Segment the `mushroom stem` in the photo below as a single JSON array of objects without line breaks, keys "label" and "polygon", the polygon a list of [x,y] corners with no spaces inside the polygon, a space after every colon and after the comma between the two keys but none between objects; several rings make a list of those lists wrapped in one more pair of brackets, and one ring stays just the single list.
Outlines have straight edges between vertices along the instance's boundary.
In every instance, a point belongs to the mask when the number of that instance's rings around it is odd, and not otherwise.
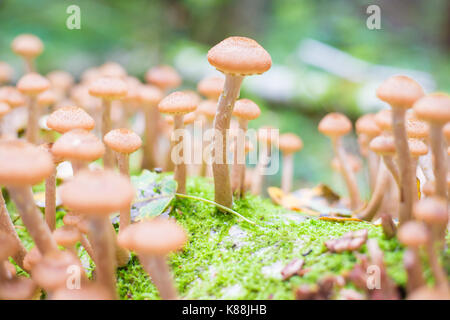
[{"label": "mushroom stem", "polygon": [[431,239],[427,242],[426,248],[429,259],[430,267],[435,281],[436,287],[438,287],[448,292],[449,288],[448,287],[448,282],[446,274],[442,268],[439,262],[438,255],[437,257],[436,251],[437,251],[434,245],[435,244],[433,236],[429,238]]},{"label": "mushroom stem", "polygon": [[173,284],[173,278],[169,269],[165,256],[147,255],[141,255],[140,258],[142,264],[144,268],[150,276],[153,282],[158,289],[161,298],[165,300],[176,300],[178,299],[176,290]]},{"label": "mushroom stem", "polygon": [[53,171],[49,177],[45,181],[45,220],[51,232],[55,230],[56,222],[56,176],[57,172],[55,167]]},{"label": "mushroom stem", "polygon": [[155,106],[150,108],[145,108],[144,114],[145,120],[145,139],[144,152],[142,162],[142,168],[145,169],[152,170],[157,166],[155,156],[157,153],[157,137],[158,129],[157,131],[158,123],[160,118],[158,110]]},{"label": "mushroom stem", "polygon": [[369,174],[369,176],[370,188],[373,193],[376,187],[377,178],[377,174],[379,169],[379,158],[376,153],[370,150],[368,152],[367,159]]},{"label": "mushroom stem", "polygon": [[35,96],[31,96],[29,100],[28,115],[28,121],[26,133],[26,137],[28,142],[35,144],[38,142],[38,129],[39,131],[38,124],[38,107],[36,102],[36,98]]},{"label": "mushroom stem", "polygon": [[[117,153],[118,166],[119,168],[120,173],[128,177],[129,177],[129,155],[124,153]],[[131,221],[130,213],[131,207],[131,203],[130,206],[121,210],[120,213],[119,233],[125,229],[130,223]]]},{"label": "mushroom stem", "polygon": [[281,187],[284,193],[289,193],[291,190],[292,185],[293,169],[293,156],[292,152],[287,154],[283,154],[283,165],[282,176]]},{"label": "mushroom stem", "polygon": [[252,182],[251,189],[251,193],[257,195],[261,194],[261,192],[264,180],[264,172],[267,165],[270,160],[271,148],[271,146],[264,143],[260,145],[260,150],[258,162],[256,168],[255,174]]},{"label": "mushroom stem", "polygon": [[228,163],[227,162],[227,131],[229,128],[234,104],[239,95],[241,84],[243,80],[243,76],[226,74],[224,88],[218,102],[217,110],[214,121],[215,136],[214,137],[214,160],[212,165],[213,171],[215,190],[215,202],[226,207],[232,207],[232,192],[231,188]]},{"label": "mushroom stem", "polygon": [[75,175],[81,170],[87,167],[88,165],[88,163],[84,161],[78,160],[71,160],[72,169],[73,171],[73,175]]},{"label": "mushroom stem", "polygon": [[[209,176],[208,175],[209,164],[209,154],[206,154],[205,151],[209,149],[209,142],[205,142],[203,136],[204,138],[204,134],[202,136],[202,162],[199,175],[203,177]],[[208,120],[208,124],[206,125],[204,133],[207,132],[211,129],[211,125],[209,121]],[[208,157],[208,158],[205,159],[205,157]]]},{"label": "mushroom stem", "polygon": [[[242,140],[243,146],[244,156],[241,163],[238,163],[240,184],[239,182],[240,187],[241,191],[240,189],[239,197],[241,197],[244,195],[245,187],[245,173],[246,169],[245,160],[245,135],[248,129],[248,120],[244,119],[239,119],[239,128],[243,131],[244,135]],[[240,141],[239,138],[238,141]]]},{"label": "mushroom stem", "polygon": [[399,191],[401,190],[401,185],[400,180],[399,171],[397,166],[393,160],[392,156],[384,155],[381,157],[383,158],[383,162],[391,174],[398,187]]},{"label": "mushroom stem", "polygon": [[[180,151],[178,155],[177,154],[178,159],[175,163],[174,176],[175,182],[176,180],[178,185],[177,188],[177,192],[182,194],[186,194],[186,166],[183,159],[184,153],[183,136],[182,134],[178,136],[178,141],[174,141],[174,143],[181,145]],[[179,129],[181,129],[184,127],[183,120],[184,117],[183,114],[174,114],[174,132]]]},{"label": "mushroom stem", "polygon": [[416,184],[413,177],[411,167],[411,159],[405,126],[405,119],[406,109],[399,107],[392,107],[392,122],[394,138],[397,153],[400,178],[400,203],[401,201],[399,216],[399,223],[400,225],[411,219],[413,202],[414,202],[413,194],[416,188]]},{"label": "mushroom stem", "polygon": [[[102,99],[103,101],[102,125],[102,137],[104,137],[111,129],[111,100],[106,99]],[[107,146],[105,146],[105,153],[103,159],[104,167],[107,168],[113,168],[114,166],[114,155],[112,150]]]},{"label": "mushroom stem", "polygon": [[434,171],[435,181],[436,195],[445,199],[447,198],[447,166],[446,157],[447,159],[446,151],[442,129],[444,127],[440,124],[430,122],[430,141],[434,162]]},{"label": "mushroom stem", "polygon": [[80,238],[80,242],[81,244],[84,248],[88,254],[91,258],[93,261],[94,259],[94,252],[90,243],[86,236],[83,233]]},{"label": "mushroom stem", "polygon": [[24,58],[25,68],[26,73],[30,73],[35,72],[34,60],[31,58]]},{"label": "mushroom stem", "polygon": [[238,145],[237,140],[234,145],[233,156],[233,162],[231,176],[232,191],[234,195],[238,198],[240,197],[241,185],[241,170],[238,158]]},{"label": "mushroom stem", "polygon": [[419,253],[417,249],[409,248],[404,252],[403,261],[405,269],[407,273],[407,288],[408,294],[419,288],[425,285],[425,280],[423,277],[423,273]]},{"label": "mushroom stem", "polygon": [[2,193],[0,189],[0,231],[4,232],[12,237],[16,241],[16,245],[18,248],[17,253],[13,256],[13,260],[23,269],[23,260],[27,252],[20,239],[18,235],[12,222],[6,207],[5,201]]},{"label": "mushroom stem", "polygon": [[341,144],[341,139],[338,137],[332,139],[333,148],[336,155],[337,156],[341,166],[341,171],[347,186],[349,194],[351,204],[351,208],[354,210],[358,208],[360,204],[360,196],[355,176],[349,165],[349,163],[347,160],[347,156]]},{"label": "mushroom stem", "polygon": [[44,255],[52,251],[57,250],[57,246],[52,236],[50,229],[44,221],[41,214],[35,206],[31,187],[13,186],[6,187],[10,192],[11,197],[15,203],[24,224],[42,255]]}]

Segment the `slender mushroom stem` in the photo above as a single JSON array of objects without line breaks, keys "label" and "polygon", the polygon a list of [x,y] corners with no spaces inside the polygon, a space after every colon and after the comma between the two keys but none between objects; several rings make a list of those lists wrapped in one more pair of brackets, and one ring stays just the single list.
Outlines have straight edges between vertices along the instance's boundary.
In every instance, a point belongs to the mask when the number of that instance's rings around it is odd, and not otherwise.
[{"label": "slender mushroom stem", "polygon": [[140,255],[140,260],[144,268],[150,276],[153,282],[158,289],[159,292],[162,299],[167,300],[176,300],[178,299],[176,290],[173,284],[173,278],[169,269],[165,256],[147,255]]},{"label": "slender mushroom stem", "polygon": [[86,161],[76,160],[71,160],[72,169],[73,171],[73,175],[75,175],[80,171],[88,166],[88,163]]},{"label": "slender mushroom stem", "polygon": [[[245,189],[245,173],[246,169],[245,160],[245,150],[244,151],[244,158],[242,162],[238,163],[240,184],[239,182],[240,187],[241,191],[240,189],[239,197],[243,196]],[[244,133],[243,142],[244,146],[243,149],[245,149],[245,139],[245,135],[248,129],[248,120],[244,119],[239,119],[239,127],[243,132]]]},{"label": "slender mushroom stem", "polygon": [[291,153],[286,153],[288,154],[283,154],[283,165],[282,176],[281,187],[284,193],[288,193],[290,192],[292,187],[293,167],[293,154]]},{"label": "slender mushroom stem", "polygon": [[94,259],[94,252],[92,247],[86,235],[82,234],[81,233],[80,242],[81,244],[84,248],[88,254],[91,258],[93,261]]},{"label": "slender mushroom stem", "polygon": [[240,197],[241,183],[241,179],[240,181],[241,176],[238,158],[238,144],[236,140],[234,144],[233,157],[233,163],[231,173],[231,183],[233,194],[238,198]]},{"label": "slender mushroom stem", "polygon": [[13,259],[23,270],[23,260],[27,252],[18,235],[12,222],[6,207],[5,201],[2,193],[0,189],[0,231],[4,232],[12,237],[16,241],[16,245],[18,249],[16,253],[13,257]]},{"label": "slender mushroom stem", "polygon": [[370,188],[373,193],[376,187],[377,175],[379,168],[379,159],[378,155],[374,152],[370,150],[368,150],[367,161],[368,165],[369,175]]},{"label": "slender mushroom stem", "polygon": [[[202,162],[199,175],[203,177],[209,176],[208,175],[209,164],[209,160],[207,157],[205,160],[205,156],[209,157],[209,154],[206,154],[204,151],[208,149],[209,147],[210,142],[205,142],[202,135]],[[203,132],[206,132],[211,129],[211,124],[209,120],[205,128],[205,131]]]},{"label": "slender mushroom stem", "polygon": [[[102,99],[103,101],[102,125],[102,137],[104,137],[111,129],[111,100],[106,99]],[[105,169],[106,168],[113,168],[114,166],[114,156],[113,152],[110,148],[106,146],[105,149],[105,153],[103,159]]]},{"label": "slender mushroom stem", "polygon": [[263,183],[264,171],[270,160],[271,150],[271,146],[270,144],[262,143],[264,144],[260,144],[260,149],[258,162],[256,167],[255,176],[254,176],[251,188],[251,193],[257,195],[261,194],[262,187]]},{"label": "slender mushroom stem", "polygon": [[[180,151],[178,156],[179,158],[175,164],[174,177],[175,181],[178,183],[177,192],[182,194],[186,193],[186,166],[183,158],[184,154],[183,135],[178,135],[178,141],[173,141],[177,144],[181,145]],[[181,129],[184,127],[183,120],[184,117],[183,114],[174,114],[174,132],[179,129]]]},{"label": "slender mushroom stem", "polygon": [[57,172],[56,167],[53,170],[53,171],[49,177],[45,181],[45,220],[51,232],[55,230],[56,222],[56,176]]},{"label": "slender mushroom stem", "polygon": [[425,285],[425,280],[423,274],[419,253],[417,248],[408,248],[405,252],[403,257],[403,261],[405,269],[407,273],[407,289],[408,293],[412,292],[417,289]]},{"label": "slender mushroom stem", "polygon": [[145,122],[145,138],[144,153],[142,163],[142,168],[152,170],[157,166],[155,154],[157,143],[158,132],[157,128],[160,117],[159,110],[155,107],[147,107],[144,112]]},{"label": "slender mushroom stem", "polygon": [[399,192],[401,189],[401,185],[400,181],[399,170],[392,157],[393,156],[386,155],[384,155],[382,156],[383,162],[386,167],[390,172],[399,189]]},{"label": "slender mushroom stem", "polygon": [[443,130],[443,125],[431,122],[430,123],[430,141],[434,162],[434,171],[435,181],[436,195],[441,197],[445,199],[447,198],[447,163],[446,159],[447,157],[446,152],[445,143],[442,130]]},{"label": "slender mushroom stem", "polygon": [[44,255],[52,251],[57,250],[57,246],[52,236],[50,229],[44,221],[41,214],[35,206],[31,187],[15,186],[6,187],[10,192],[11,197],[15,203],[24,224],[42,255]]},{"label": "slender mushroom stem", "polygon": [[29,102],[28,115],[28,121],[26,133],[26,137],[28,142],[35,144],[38,142],[38,108],[36,100],[36,96],[30,96]]},{"label": "slender mushroom stem", "polygon": [[[129,176],[129,155],[124,153],[121,153],[117,152],[117,156],[119,171],[124,175]],[[120,212],[119,233],[125,229],[131,222],[130,209],[131,211],[131,203],[130,206],[127,208],[122,209]]]},{"label": "slender mushroom stem", "polygon": [[26,73],[30,73],[35,72],[34,58],[24,58],[25,68]]},{"label": "slender mushroom stem", "polygon": [[227,207],[232,207],[232,193],[229,173],[229,169],[227,161],[227,131],[229,128],[234,104],[239,95],[241,84],[243,80],[243,76],[226,74],[224,88],[219,100],[216,114],[213,125],[216,133],[214,137],[214,153],[213,170],[215,190],[215,202]]},{"label": "slender mushroom stem", "polygon": [[392,107],[392,114],[393,118],[392,122],[395,144],[397,152],[401,186],[400,193],[400,203],[401,201],[399,216],[399,223],[400,225],[411,219],[413,202],[414,202],[413,193],[415,193],[415,188],[416,184],[413,177],[411,167],[411,159],[405,126],[405,119],[406,109],[399,107]]}]

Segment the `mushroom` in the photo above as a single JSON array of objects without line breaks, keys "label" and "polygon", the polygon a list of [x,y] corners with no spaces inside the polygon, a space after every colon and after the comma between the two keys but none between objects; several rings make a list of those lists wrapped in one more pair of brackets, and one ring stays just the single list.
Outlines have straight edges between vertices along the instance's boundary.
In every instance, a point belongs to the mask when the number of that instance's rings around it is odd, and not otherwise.
[{"label": "mushroom", "polygon": [[28,110],[28,120],[26,136],[28,141],[32,143],[37,143],[38,139],[38,112],[36,99],[39,94],[49,89],[50,85],[49,81],[42,76],[36,73],[29,73],[20,78],[17,84],[17,89],[22,93],[29,97]]},{"label": "mushroom", "polygon": [[3,85],[8,83],[11,82],[12,79],[14,74],[14,70],[8,63],[1,61],[0,62],[0,85]]},{"label": "mushroom", "polygon": [[[121,174],[125,176],[129,177],[129,155],[133,153],[139,149],[142,145],[142,141],[140,137],[135,133],[127,129],[124,128],[120,129],[116,129],[111,131],[104,136],[104,141],[107,146],[117,153],[118,165]],[[130,224],[130,213],[131,207],[130,207],[120,212],[120,224],[119,233],[126,227]]]},{"label": "mushroom", "polygon": [[342,169],[342,173],[347,186],[352,209],[356,209],[359,207],[361,200],[355,176],[347,161],[347,156],[341,142],[341,137],[349,133],[352,129],[352,125],[349,119],[344,114],[332,112],[326,115],[320,122],[318,128],[321,133],[327,136],[331,139],[335,155],[338,157]]},{"label": "mushroom", "polygon": [[117,297],[115,279],[115,270],[116,262],[114,258],[115,242],[114,238],[115,236],[109,220],[109,215],[116,211],[119,211],[129,207],[134,197],[134,190],[128,178],[122,175],[109,170],[101,171],[93,171],[83,170],[72,179],[64,183],[61,187],[61,198],[64,205],[78,213],[89,217],[90,230],[89,235],[90,241],[94,251],[94,261],[96,265],[96,274],[98,282],[108,290],[112,297]]},{"label": "mushroom", "polygon": [[383,82],[377,90],[376,94],[378,98],[390,104],[392,108],[392,122],[393,132],[397,154],[400,177],[401,187],[400,197],[401,201],[399,217],[399,223],[401,224],[411,219],[412,209],[414,198],[414,193],[416,193],[415,183],[411,168],[411,156],[409,151],[405,126],[405,120],[406,110],[412,107],[414,103],[424,95],[423,90],[419,84],[412,79],[405,76],[393,76]]},{"label": "mushroom", "polygon": [[17,207],[19,213],[25,226],[42,254],[57,250],[57,246],[46,223],[44,221],[40,212],[35,205],[31,186],[40,182],[49,176],[52,172],[54,168],[53,162],[50,155],[45,151],[26,142],[18,140],[8,140],[4,141],[0,141],[0,184],[5,185]]},{"label": "mushroom", "polygon": [[89,131],[94,130],[95,123],[92,117],[82,109],[74,106],[67,106],[58,109],[51,114],[47,119],[47,125],[50,129],[54,130],[59,133],[62,134],[75,129],[83,129]]},{"label": "mushroom", "polygon": [[26,255],[24,258],[23,262],[24,270],[30,273],[33,268],[42,258],[42,256],[37,247],[33,247]]},{"label": "mushroom", "polygon": [[[411,165],[415,177],[416,173],[418,162],[419,157],[424,156],[428,154],[428,147],[425,143],[418,139],[413,138],[409,138],[408,141],[409,150],[411,155]],[[415,192],[414,196],[415,200],[418,200],[418,192]]]},{"label": "mushroom", "polygon": [[227,157],[227,137],[226,133],[230,126],[230,121],[235,101],[239,96],[240,87],[244,77],[256,74],[261,74],[265,72],[270,68],[272,63],[271,58],[267,51],[255,41],[251,39],[243,37],[229,37],[210,49],[207,56],[208,62],[218,70],[225,74],[225,82],[223,90],[218,102],[217,112],[215,117],[214,124],[215,133],[214,140],[214,153],[213,170],[215,189],[215,201],[221,205],[231,208],[232,202],[232,194]]},{"label": "mushroom", "polygon": [[127,73],[125,69],[119,63],[112,61],[107,61],[102,65],[98,68],[98,72],[99,72],[101,76],[106,77],[118,78],[125,79],[127,75]]},{"label": "mushroom", "polygon": [[[127,92],[127,86],[125,82],[119,78],[107,77],[102,77],[94,81],[89,87],[89,92],[92,96],[96,97],[101,98],[103,103],[102,126],[101,125],[102,132],[102,136],[105,136],[111,129],[111,104],[113,100],[121,99],[126,96]],[[114,165],[114,156],[111,149],[106,148],[103,160],[105,168],[112,168]]]},{"label": "mushroom", "polygon": [[197,87],[197,91],[208,99],[214,101],[217,106],[217,102],[222,92],[224,87],[225,81],[224,77],[218,76],[211,76],[204,78],[198,83]]},{"label": "mushroom", "polygon": [[83,228],[82,224],[83,217],[77,214],[71,213],[73,212],[68,212],[63,218],[63,222],[65,226],[72,227],[74,227],[78,229],[80,233],[80,242],[93,261],[94,257],[94,253],[89,241],[86,236],[87,232],[88,231],[84,228]]},{"label": "mushroom", "polygon": [[257,195],[261,194],[261,190],[263,185],[263,178],[265,174],[265,170],[269,163],[272,149],[272,145],[278,143],[279,135],[279,130],[276,129],[270,126],[264,126],[258,129],[257,138],[259,143],[259,147],[258,162],[255,170],[255,174],[252,180],[251,187],[251,193]]},{"label": "mushroom", "polygon": [[[195,111],[197,107],[197,101],[193,96],[188,93],[182,92],[174,92],[160,101],[158,108],[161,113],[172,114],[174,117],[174,131],[180,129],[182,130],[184,125],[183,120],[183,116],[188,113]],[[186,164],[184,163],[183,152],[184,147],[183,142],[183,134],[179,134],[178,141],[172,141],[172,145],[178,144],[181,148],[179,147],[180,151],[178,155],[174,158],[172,149],[171,154],[171,158],[175,165],[174,177],[178,184],[177,192],[181,193],[185,193],[186,189]]]},{"label": "mushroom", "polygon": [[372,140],[370,144],[370,149],[381,156],[385,167],[391,172],[392,176],[397,184],[399,191],[401,187],[399,172],[398,168],[396,164],[393,159],[396,153],[395,142],[393,137],[389,135],[380,135]]},{"label": "mushroom", "polygon": [[245,156],[249,151],[253,150],[253,146],[250,141],[246,140],[242,143],[238,140],[232,142],[231,148],[233,151],[233,165],[231,175],[231,180],[232,184],[233,192],[238,199],[244,196],[246,188],[245,183],[245,170],[241,170],[243,165],[245,169]]},{"label": "mushroom", "polygon": [[[427,143],[429,136],[429,127],[427,123],[416,118],[413,112],[408,112],[406,118],[406,130],[408,138],[418,139],[426,143]],[[429,150],[427,154],[420,157],[419,156],[417,164],[424,174],[425,178],[428,180],[435,181],[433,170],[432,161],[431,150]]]},{"label": "mushroom", "polygon": [[152,68],[147,71],[145,75],[145,80],[146,78],[147,83],[154,85],[164,92],[166,95],[168,91],[177,87],[181,85],[182,80],[176,70],[169,66],[165,65],[161,65]]},{"label": "mushroom", "polygon": [[11,48],[14,53],[24,59],[25,64],[27,73],[35,72],[35,67],[34,62],[35,58],[39,56],[44,50],[44,46],[41,40],[37,37],[31,34],[22,34],[13,39],[11,46]]},{"label": "mushroom", "polygon": [[280,136],[278,145],[279,149],[282,153],[283,159],[283,166],[281,186],[283,192],[288,193],[291,191],[294,170],[293,153],[300,151],[303,147],[303,143],[301,139],[296,135],[292,133],[285,133]]},{"label": "mushroom", "polygon": [[49,72],[46,76],[49,81],[50,81],[52,89],[54,90],[57,98],[57,101],[61,101],[68,97],[68,93],[74,83],[74,79],[72,75],[68,72],[63,70],[56,70]]},{"label": "mushroom", "polygon": [[144,113],[145,123],[145,134],[142,163],[141,167],[144,169],[153,170],[157,165],[156,155],[158,151],[158,130],[159,112],[157,107],[163,96],[162,91],[155,86],[149,85],[142,85],[139,90],[139,99]]},{"label": "mushroom", "polygon": [[166,261],[168,253],[181,249],[187,241],[187,236],[184,230],[173,221],[166,219],[156,218],[151,220],[147,220],[131,225],[120,234],[118,240],[121,246],[137,253],[140,261],[144,268],[149,274],[153,282],[157,288],[162,299],[169,300],[173,300],[177,299],[177,294],[173,284],[173,280],[168,266]]},{"label": "mushroom", "polygon": [[127,94],[122,100],[122,111],[123,115],[120,119],[118,125],[120,127],[128,127],[128,123],[129,119],[133,117],[133,115],[138,108],[140,104],[140,100],[139,91],[142,85],[139,79],[135,77],[130,76],[126,76],[124,80],[125,80],[127,87]]},{"label": "mushroom", "polygon": [[53,231],[53,236],[55,240],[58,245],[63,247],[74,254],[75,255],[77,255],[76,246],[76,244],[80,241],[81,237],[81,235],[78,229],[74,226],[71,226],[65,225],[63,226],[58,228]]},{"label": "mushroom", "polygon": [[[207,132],[212,129],[212,127],[217,108],[217,101],[211,100],[205,100],[200,102],[196,111],[199,115],[203,116],[206,121],[206,127],[204,132]],[[210,143],[206,143],[202,140],[202,165],[200,171],[200,176],[208,176],[211,161],[209,153],[204,151],[210,149]],[[222,90],[223,86],[221,89]]]}]

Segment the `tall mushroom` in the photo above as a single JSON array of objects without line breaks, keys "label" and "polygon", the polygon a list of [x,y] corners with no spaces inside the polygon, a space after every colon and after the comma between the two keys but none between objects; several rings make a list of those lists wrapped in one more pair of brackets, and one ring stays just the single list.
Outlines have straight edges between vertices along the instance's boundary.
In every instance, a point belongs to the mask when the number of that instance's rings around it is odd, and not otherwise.
[{"label": "tall mushroom", "polygon": [[22,34],[13,39],[11,46],[11,48],[14,53],[19,56],[25,61],[26,73],[35,72],[35,67],[34,62],[35,58],[39,56],[44,50],[44,46],[42,42],[38,37],[31,34]]},{"label": "tall mushroom", "polygon": [[361,201],[356,179],[354,174],[350,167],[346,158],[347,157],[344,149],[342,145],[341,137],[349,133],[352,129],[352,125],[349,119],[344,114],[334,112],[326,115],[320,122],[318,128],[321,133],[327,136],[331,139],[335,155],[338,157],[342,170],[342,174],[346,183],[350,199],[352,209],[357,209],[359,206]]},{"label": "tall mushroom", "polygon": [[411,168],[411,156],[409,151],[405,126],[405,120],[406,110],[412,107],[414,103],[424,95],[423,90],[419,84],[412,79],[405,76],[393,76],[383,82],[377,90],[376,94],[378,98],[388,103],[392,108],[392,120],[393,132],[397,153],[401,185],[399,223],[401,224],[411,219],[413,202],[414,203],[415,183]]},{"label": "tall mushroom", "polygon": [[[195,111],[197,107],[197,101],[191,94],[183,92],[174,92],[160,101],[158,108],[161,113],[170,114],[174,115],[174,131],[183,129],[184,125],[183,118],[185,114]],[[171,141],[173,145],[178,144],[180,152],[174,160],[173,150],[171,153],[171,158],[175,165],[174,177],[178,184],[177,191],[180,193],[185,193],[186,189],[186,165],[184,162],[184,155],[183,151],[184,147],[183,142],[183,134],[179,134],[178,141]]]},{"label": "tall mushroom", "polygon": [[232,195],[227,158],[227,131],[230,126],[230,121],[235,102],[239,95],[240,89],[244,76],[248,76],[256,74],[261,74],[269,70],[272,64],[271,58],[267,51],[255,41],[251,39],[243,37],[229,37],[210,49],[207,56],[209,63],[218,70],[225,74],[225,82],[223,90],[218,102],[217,110],[214,122],[215,135],[214,140],[214,154],[213,169],[215,189],[215,201],[220,204],[227,207],[231,207],[232,203]]},{"label": "tall mushroom", "polygon": [[280,136],[279,140],[278,149],[282,152],[283,160],[283,166],[281,186],[283,192],[287,193],[291,192],[293,176],[294,174],[294,164],[293,153],[300,151],[303,147],[303,143],[301,139],[296,135],[292,133],[285,133]]}]

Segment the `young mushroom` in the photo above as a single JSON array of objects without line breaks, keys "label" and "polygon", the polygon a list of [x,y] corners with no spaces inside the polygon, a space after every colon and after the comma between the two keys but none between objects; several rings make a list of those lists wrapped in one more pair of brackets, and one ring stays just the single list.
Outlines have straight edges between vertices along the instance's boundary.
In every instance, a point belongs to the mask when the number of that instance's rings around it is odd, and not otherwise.
[{"label": "young mushroom", "polygon": [[211,76],[204,78],[198,83],[197,87],[197,91],[208,99],[214,101],[217,106],[217,102],[222,92],[224,87],[225,81],[224,77],[218,76]]},{"label": "young mushroom", "polygon": [[181,85],[182,80],[176,70],[169,66],[165,65],[160,65],[162,66],[157,66],[150,69],[146,72],[145,77],[147,83],[154,85],[162,90],[163,94],[167,94],[169,90],[173,89]]},{"label": "young mushroom", "polygon": [[35,72],[35,68],[34,61],[44,50],[44,46],[41,40],[37,37],[31,34],[22,34],[13,39],[11,46],[11,48],[14,53],[19,56],[24,60],[26,68],[27,73]]},{"label": "young mushroom", "polygon": [[62,107],[51,113],[47,120],[47,126],[51,129],[61,134],[63,134],[69,131],[76,129],[83,129],[89,131],[94,130],[95,123],[93,119],[87,112],[80,108],[73,106],[65,106],[67,107]]},{"label": "young mushroom", "polygon": [[301,139],[296,135],[292,133],[285,133],[280,136],[279,140],[278,149],[282,152],[283,160],[283,168],[282,175],[281,188],[286,194],[291,192],[293,176],[294,172],[294,164],[293,153],[300,151],[303,147],[303,143]]},{"label": "young mushroom", "polygon": [[227,145],[227,130],[229,129],[231,117],[235,101],[239,96],[240,89],[244,76],[248,76],[256,74],[261,74],[269,70],[272,64],[271,58],[267,51],[255,41],[251,39],[243,37],[229,37],[210,49],[207,56],[208,62],[218,70],[225,74],[225,81],[223,91],[219,99],[218,104],[217,111],[214,122],[215,135],[214,140],[214,154],[213,169],[215,189],[215,201],[220,204],[227,207],[231,207],[232,203],[232,194],[227,157],[228,150]]},{"label": "young mushroom", "polygon": [[351,203],[351,208],[355,210],[359,207],[361,202],[358,188],[356,178],[348,163],[346,154],[342,144],[341,138],[352,130],[352,125],[349,119],[344,114],[332,112],[326,115],[320,122],[318,128],[321,133],[327,136],[331,139],[335,155],[338,157],[342,170],[342,174],[346,183]]},{"label": "young mushroom", "polygon": [[131,225],[120,234],[118,240],[120,245],[125,248],[136,252],[143,267],[147,271],[158,290],[162,299],[169,300],[173,300],[177,299],[177,294],[173,284],[173,280],[169,268],[166,261],[168,253],[181,249],[187,241],[187,236],[184,230],[172,220],[156,218],[151,220],[147,220]]}]

